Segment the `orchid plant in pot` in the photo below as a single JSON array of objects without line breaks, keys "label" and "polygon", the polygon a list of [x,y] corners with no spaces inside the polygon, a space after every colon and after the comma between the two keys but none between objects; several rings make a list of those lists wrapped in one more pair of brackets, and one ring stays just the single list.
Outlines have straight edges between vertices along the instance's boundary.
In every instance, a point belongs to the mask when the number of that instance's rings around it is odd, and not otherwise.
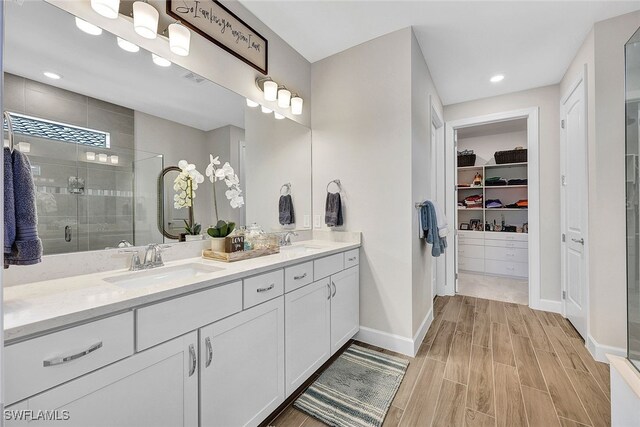
[{"label": "orchid plant in pot", "polygon": [[[180,160],[178,167],[182,170],[174,180],[174,191],[176,192],[174,196],[174,206],[176,209],[189,208],[193,206],[193,202],[196,196],[195,192],[198,188],[198,185],[204,182],[204,177],[196,168],[194,164],[190,164],[185,160]],[[185,226],[186,236],[190,236],[185,240],[197,240],[201,239],[200,233],[201,227],[198,223],[191,223],[184,220]]]},{"label": "orchid plant in pot", "polygon": [[227,236],[232,233],[235,228],[235,223],[231,222],[227,222],[219,219],[217,202],[216,183],[219,181],[224,181],[227,187],[225,195],[233,209],[239,208],[244,205],[244,198],[239,183],[239,179],[232,166],[227,161],[220,167],[221,163],[218,157],[214,157],[210,154],[210,163],[207,167],[205,173],[213,185],[213,200],[215,215],[217,221],[216,225],[209,228],[206,232],[211,236],[212,242],[212,251],[224,251],[224,241]]}]

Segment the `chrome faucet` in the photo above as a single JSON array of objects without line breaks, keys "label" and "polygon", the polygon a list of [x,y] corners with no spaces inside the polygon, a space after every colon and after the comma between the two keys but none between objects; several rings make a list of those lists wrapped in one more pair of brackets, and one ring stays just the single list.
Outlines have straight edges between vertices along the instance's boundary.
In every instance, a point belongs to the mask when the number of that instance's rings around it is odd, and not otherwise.
[{"label": "chrome faucet", "polygon": [[161,246],[157,244],[149,244],[146,249],[144,258],[144,262],[141,262],[140,255],[136,249],[120,249],[119,253],[131,253],[132,255],[129,271],[136,271],[165,266],[162,257],[162,250],[169,246]]},{"label": "chrome faucet", "polygon": [[298,236],[298,234],[296,232],[292,231],[287,231],[283,236],[281,242],[282,242],[281,246],[289,246],[292,244],[291,239],[292,236]]}]

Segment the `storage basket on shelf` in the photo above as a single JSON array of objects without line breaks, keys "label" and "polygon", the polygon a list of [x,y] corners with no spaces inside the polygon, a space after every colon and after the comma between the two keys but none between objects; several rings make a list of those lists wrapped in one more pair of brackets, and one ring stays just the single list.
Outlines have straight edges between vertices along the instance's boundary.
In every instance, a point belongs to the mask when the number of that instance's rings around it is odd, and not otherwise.
[{"label": "storage basket on shelf", "polygon": [[501,151],[495,152],[494,156],[496,164],[518,163],[522,163],[527,162],[527,149],[514,149],[516,150]]},{"label": "storage basket on shelf", "polygon": [[476,158],[476,154],[458,154],[457,157],[457,166],[460,167],[474,166],[475,164]]}]

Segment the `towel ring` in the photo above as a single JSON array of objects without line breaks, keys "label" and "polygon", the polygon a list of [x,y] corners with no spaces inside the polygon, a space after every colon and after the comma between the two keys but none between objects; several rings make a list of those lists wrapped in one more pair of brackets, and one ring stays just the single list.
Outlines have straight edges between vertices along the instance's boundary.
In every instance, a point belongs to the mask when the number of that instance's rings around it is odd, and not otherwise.
[{"label": "towel ring", "polygon": [[10,113],[8,111],[4,111],[3,116],[7,123],[8,139],[10,152],[13,153],[14,149],[14,138],[12,124]]},{"label": "towel ring", "polygon": [[330,181],[327,185],[327,192],[329,192],[330,185],[335,183],[338,188],[338,192],[342,191],[341,190],[341,183],[339,179],[337,179]]},{"label": "towel ring", "polygon": [[[282,196],[291,194],[291,183],[284,183],[280,188],[280,195]],[[285,193],[283,195],[282,192],[283,188],[285,189]]]}]

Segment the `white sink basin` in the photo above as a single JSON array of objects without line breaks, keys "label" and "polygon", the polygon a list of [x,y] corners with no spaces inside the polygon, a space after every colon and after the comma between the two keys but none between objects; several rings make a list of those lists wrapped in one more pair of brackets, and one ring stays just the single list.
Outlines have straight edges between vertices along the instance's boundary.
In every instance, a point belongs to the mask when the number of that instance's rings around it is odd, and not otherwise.
[{"label": "white sink basin", "polygon": [[155,285],[161,285],[181,280],[194,278],[203,275],[223,270],[223,268],[194,263],[168,267],[160,267],[153,269],[115,276],[107,277],[104,280],[112,284],[125,288],[142,288]]},{"label": "white sink basin", "polygon": [[297,253],[295,254],[312,252],[323,249],[323,246],[313,245],[294,245],[288,246],[284,246],[280,247],[280,252],[291,253]]}]

